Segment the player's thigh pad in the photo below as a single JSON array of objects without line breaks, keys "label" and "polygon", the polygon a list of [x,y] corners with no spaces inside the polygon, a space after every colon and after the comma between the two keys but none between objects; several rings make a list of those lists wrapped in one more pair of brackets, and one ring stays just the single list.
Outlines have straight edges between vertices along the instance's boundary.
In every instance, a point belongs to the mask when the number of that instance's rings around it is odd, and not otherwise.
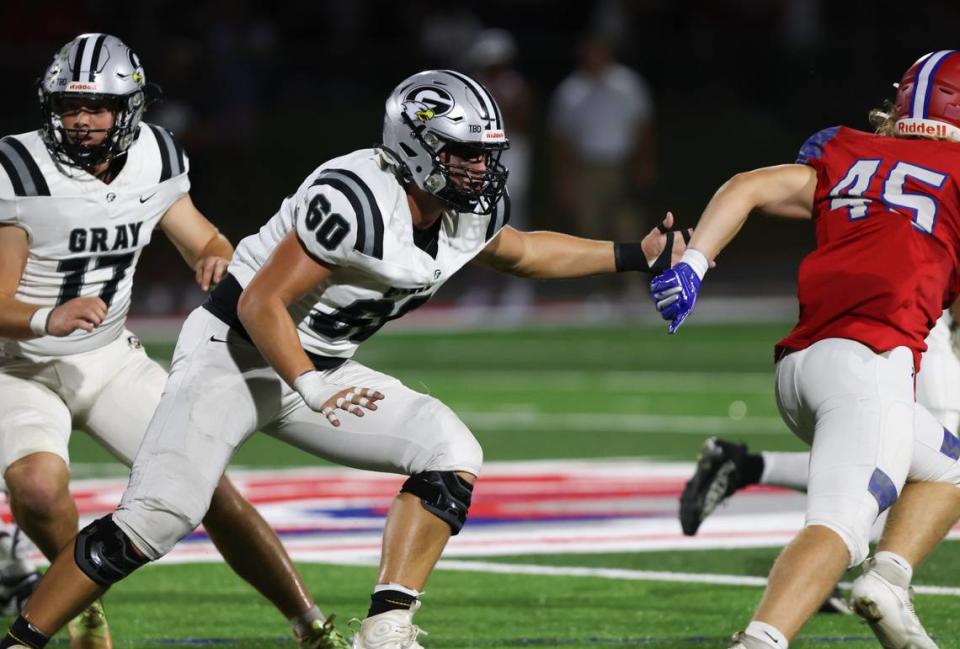
[{"label": "player's thigh pad", "polygon": [[12,463],[26,456],[41,452],[53,453],[61,458],[69,464],[68,443],[72,427],[71,414],[61,398],[48,388],[35,381],[0,370],[0,474],[4,473]]},{"label": "player's thigh pad", "polygon": [[83,428],[103,446],[127,466],[131,465],[150,421],[160,400],[167,377],[166,371],[157,363],[148,357],[142,347],[128,342],[132,334],[126,332],[121,341],[122,346],[116,355],[117,370],[111,380],[105,384],[82,421],[78,422],[79,427]]},{"label": "player's thigh pad", "polygon": [[236,338],[225,324],[201,308],[194,311],[186,321],[178,341],[166,386],[133,465],[130,482],[114,518],[117,524],[140,549],[152,559],[162,556],[200,523],[208,508],[214,490],[237,447],[250,435],[279,411],[282,381],[266,364],[251,344]]},{"label": "player's thigh pad", "polygon": [[[928,347],[922,358],[921,369],[916,378],[916,400],[933,413],[941,423],[952,431],[957,432],[957,418],[960,411],[960,361],[953,349],[950,332],[943,317],[938,321],[926,340]],[[941,419],[941,413],[949,413],[951,420]]]},{"label": "player's thigh pad", "polygon": [[478,476],[482,463],[482,450],[471,432],[449,407],[433,397],[413,391],[391,376],[370,369],[355,361],[349,361],[328,375],[328,380],[345,387],[375,388],[386,396],[377,403],[377,411],[364,411],[363,418],[338,410],[341,426],[333,427],[322,414],[310,410],[296,395],[293,407],[277,424],[266,429],[268,433],[313,454],[347,466],[371,470],[411,474],[427,471],[462,471]]},{"label": "player's thigh pad", "polygon": [[951,483],[960,486],[960,441],[955,433],[945,427],[929,412],[918,404],[915,408],[915,442],[908,480],[918,482],[923,481]]},{"label": "player's thigh pad", "polygon": [[790,356],[798,356],[796,393],[801,418],[811,418],[814,422],[808,493],[807,525],[823,525],[835,531],[844,541],[850,553],[851,565],[859,565],[866,557],[871,528],[878,515],[894,503],[907,477],[914,446],[915,405],[913,401],[912,356],[904,347],[879,355],[854,341],[829,339]]}]

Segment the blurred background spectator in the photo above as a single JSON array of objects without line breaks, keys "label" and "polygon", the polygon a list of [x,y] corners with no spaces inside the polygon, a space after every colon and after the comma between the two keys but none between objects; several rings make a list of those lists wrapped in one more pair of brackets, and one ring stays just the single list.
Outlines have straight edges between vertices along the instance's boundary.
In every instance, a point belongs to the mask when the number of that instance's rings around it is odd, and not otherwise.
[{"label": "blurred background spectator", "polygon": [[[638,241],[647,229],[642,207],[647,199],[647,191],[655,181],[655,167],[653,104],[646,82],[638,73],[616,60],[614,34],[607,32],[591,31],[580,39],[578,66],[558,87],[552,98],[549,117],[552,154],[552,176],[554,193],[562,213],[570,217],[569,231],[590,238],[607,240]],[[616,286],[627,282],[636,288],[642,279],[634,273],[605,277],[605,284]],[[638,301],[642,296],[637,290],[635,297]]]},{"label": "blurred background spectator", "polygon": [[[955,44],[960,2],[929,0],[907,9],[886,0],[864,5],[816,0],[722,0],[680,3],[663,0],[483,0],[438,4],[421,0],[393,3],[376,1],[156,0],[121,2],[114,0],[7,0],[0,4],[0,72],[5,80],[0,120],[2,134],[25,132],[40,125],[34,84],[57,47],[84,30],[114,32],[139,52],[149,79],[164,88],[166,99],[146,117],[172,128],[191,156],[192,195],[202,210],[234,241],[254,231],[322,160],[379,142],[384,98],[399,80],[425,66],[469,67],[489,83],[504,105],[508,132],[515,144],[511,188],[518,210],[514,221],[589,234],[591,227],[615,227],[614,216],[574,223],[561,218],[561,209],[588,197],[576,191],[577,158],[596,154],[605,139],[574,144],[583,134],[609,126],[598,105],[586,107],[587,117],[561,118],[575,75],[583,75],[581,53],[602,61],[604,44],[616,43],[616,70],[632,69],[627,117],[648,126],[614,133],[611,149],[630,150],[623,187],[631,208],[647,215],[634,237],[670,208],[682,224],[692,224],[716,187],[736,171],[793,160],[800,145],[812,133],[837,123],[867,129],[866,112],[894,93],[891,84],[919,55]],[[751,277],[751,293],[792,294],[797,262],[814,240],[808,223],[774,224],[752,219],[711,275],[711,294],[736,293],[743,278]],[[159,242],[148,250],[140,266],[134,311],[184,313],[202,297],[193,292],[172,247]],[[537,303],[581,300],[593,285],[587,281],[537,284]],[[484,36],[490,28],[512,37],[514,48],[485,46],[508,62],[484,63]],[[571,163],[553,164],[550,136],[562,122]],[[454,278],[436,300],[453,302],[465,287]],[[588,52],[579,47],[584,30],[605,36]]]}]

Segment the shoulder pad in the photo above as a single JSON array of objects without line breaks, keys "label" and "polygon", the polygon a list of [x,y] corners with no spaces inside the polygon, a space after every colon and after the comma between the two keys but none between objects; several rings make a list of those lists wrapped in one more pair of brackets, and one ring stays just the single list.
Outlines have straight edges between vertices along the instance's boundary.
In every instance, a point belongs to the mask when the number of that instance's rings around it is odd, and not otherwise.
[{"label": "shoulder pad", "polygon": [[161,164],[161,171],[159,182],[163,182],[179,175],[186,173],[188,168],[187,157],[183,149],[170,132],[161,126],[144,123],[152,132],[157,143]]},{"label": "shoulder pad", "polygon": [[812,161],[817,160],[822,156],[824,146],[837,135],[840,127],[834,126],[820,131],[811,136],[805,141],[800,150],[796,162],[799,164],[810,164]]},{"label": "shoulder pad", "polygon": [[0,166],[6,174],[13,189],[14,195],[19,197],[34,196],[50,196],[50,191],[48,185],[37,163],[24,144],[15,137],[9,136],[0,140]]}]

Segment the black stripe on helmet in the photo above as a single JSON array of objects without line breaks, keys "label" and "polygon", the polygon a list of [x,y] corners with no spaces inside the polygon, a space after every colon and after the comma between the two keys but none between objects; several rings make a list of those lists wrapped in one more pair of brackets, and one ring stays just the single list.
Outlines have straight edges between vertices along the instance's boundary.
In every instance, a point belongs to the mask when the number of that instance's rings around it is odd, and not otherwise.
[{"label": "black stripe on helmet", "polygon": [[106,34],[101,34],[96,40],[93,51],[90,64],[90,71],[88,77],[88,81],[93,82],[95,81],[95,75],[99,68],[99,60],[106,36]]},{"label": "black stripe on helmet", "polygon": [[85,49],[88,38],[84,37],[78,43],[73,65],[73,72],[72,81],[80,81],[80,70]]},{"label": "black stripe on helmet", "polygon": [[491,93],[481,84],[467,76],[452,70],[442,70],[463,82],[477,97],[487,113],[487,119],[495,122],[494,129],[502,129],[502,121],[499,108]]}]

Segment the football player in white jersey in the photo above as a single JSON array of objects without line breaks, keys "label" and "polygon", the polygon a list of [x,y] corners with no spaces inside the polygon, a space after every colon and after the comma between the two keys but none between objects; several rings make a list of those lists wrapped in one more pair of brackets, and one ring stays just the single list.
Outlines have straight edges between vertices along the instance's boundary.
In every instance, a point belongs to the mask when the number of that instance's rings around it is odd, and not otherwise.
[{"label": "football player in white jersey", "polygon": [[[88,433],[122,462],[130,466],[163,390],[167,373],[146,355],[138,340],[125,326],[136,262],[157,227],[174,243],[204,290],[221,279],[232,255],[232,246],[198,211],[189,197],[188,158],[167,130],[140,121],[150,94],[137,55],[113,35],[82,34],[58,51],[40,83],[40,98],[46,121],[39,131],[0,138],[0,464],[16,521],[51,561],[78,530],[78,511],[68,492],[69,471],[68,442],[73,427]],[[344,647],[345,641],[324,620],[272,529],[224,476],[214,478],[211,508],[204,521],[210,536],[235,571],[269,599],[289,619],[303,647]],[[71,626],[74,647],[111,647],[111,640],[99,603],[88,610]]]},{"label": "football player in white jersey", "polygon": [[498,107],[489,92],[477,82],[455,71],[420,72],[401,83],[387,99],[382,145],[329,160],[308,176],[259,232],[240,242],[228,272],[207,303],[189,316],[179,339],[164,394],[133,467],[130,485],[117,512],[84,528],[47,573],[0,648],[20,643],[39,648],[79,608],[141,564],[164,555],[201,520],[209,504],[211,490],[238,446],[258,429],[316,455],[350,466],[409,475],[387,516],[379,572],[369,611],[352,642],[355,648],[419,649],[419,628],[411,622],[425,584],[449,537],[464,526],[483,453],[472,433],[446,405],[350,359],[357,347],[387,322],[425,303],[449,277],[471,260],[526,278],[576,277],[661,266],[684,250],[683,242],[669,232],[671,217],[638,244],[589,240],[552,232],[520,232],[508,226],[510,206],[505,190],[507,171],[498,160],[508,142]]}]

